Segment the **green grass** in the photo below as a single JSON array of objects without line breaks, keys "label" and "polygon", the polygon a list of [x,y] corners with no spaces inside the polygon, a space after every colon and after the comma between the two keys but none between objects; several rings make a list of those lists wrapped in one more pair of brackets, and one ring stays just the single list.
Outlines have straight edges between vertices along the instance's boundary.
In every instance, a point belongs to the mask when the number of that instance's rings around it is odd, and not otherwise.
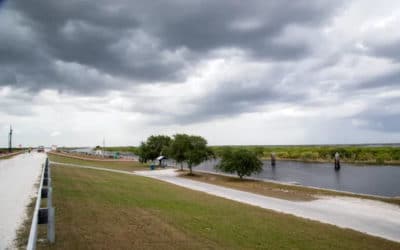
[{"label": "green grass", "polygon": [[52,169],[54,196],[53,201],[56,208],[56,243],[52,245],[40,244],[38,248],[45,249],[200,249],[393,249],[400,249],[400,244],[350,230],[341,229],[333,226],[299,218],[227,200],[148,178],[84,169],[57,166]]},{"label": "green grass", "polygon": [[136,154],[138,153],[138,147],[134,146],[121,146],[117,147],[106,147],[105,149],[106,151],[121,152],[128,152]]},{"label": "green grass", "polygon": [[139,162],[129,161],[103,161],[94,159],[88,160],[84,160],[75,158],[48,153],[48,157],[50,161],[58,162],[63,163],[67,163],[83,165],[88,166],[93,166],[106,168],[119,170],[130,171],[141,170],[148,169],[148,166]]}]

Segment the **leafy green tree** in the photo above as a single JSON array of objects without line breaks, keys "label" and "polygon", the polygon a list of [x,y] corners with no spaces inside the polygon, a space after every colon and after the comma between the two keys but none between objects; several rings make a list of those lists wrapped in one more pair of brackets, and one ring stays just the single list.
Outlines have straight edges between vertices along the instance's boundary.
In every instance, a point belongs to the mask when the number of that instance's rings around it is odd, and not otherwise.
[{"label": "leafy green tree", "polygon": [[174,135],[168,151],[169,156],[175,160],[176,162],[180,164],[181,168],[182,171],[183,169],[183,164],[186,160],[186,152],[190,147],[191,143],[191,139],[189,135],[185,134],[178,134]]},{"label": "leafy green tree", "polygon": [[243,179],[243,176],[249,176],[254,173],[258,173],[262,171],[263,164],[257,156],[255,152],[245,149],[239,149],[234,151],[230,150],[227,150],[223,153],[221,161],[216,167],[218,169],[224,172],[231,173],[236,173],[240,179]]},{"label": "leafy green tree", "polygon": [[192,175],[192,167],[196,166],[204,161],[214,157],[213,151],[208,147],[207,146],[207,142],[203,137],[199,136],[189,136],[189,143],[186,148],[184,152],[184,158],[187,163],[188,167],[190,171],[190,175]]},{"label": "leafy green tree", "polygon": [[140,146],[139,147],[138,152],[140,159],[141,162],[146,162],[149,160],[154,160],[159,156],[162,154],[167,155],[168,153],[168,149],[171,143],[171,138],[168,136],[160,135],[154,136],[154,135],[149,137],[146,141],[147,142],[142,142]]}]

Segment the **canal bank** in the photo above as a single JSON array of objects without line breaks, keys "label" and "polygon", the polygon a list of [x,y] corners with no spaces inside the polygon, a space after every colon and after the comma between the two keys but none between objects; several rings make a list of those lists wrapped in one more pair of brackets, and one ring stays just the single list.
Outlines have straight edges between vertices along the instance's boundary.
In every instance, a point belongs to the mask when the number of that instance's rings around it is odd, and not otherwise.
[{"label": "canal bank", "polygon": [[[271,166],[270,161],[263,161],[263,171],[256,175],[250,176],[257,179],[287,183],[346,192],[370,195],[392,197],[400,197],[400,168],[396,166],[376,166],[360,167],[359,165],[347,164],[344,163],[339,171],[335,171],[333,163],[314,163],[294,161],[277,161],[275,166]],[[195,170],[200,171],[205,171],[213,173],[221,173],[214,169],[219,160],[211,160],[203,163],[196,167]]]},{"label": "canal bank", "polygon": [[0,160],[0,205],[0,249],[12,248],[13,241],[16,236],[16,231],[23,221],[26,215],[26,208],[36,191],[35,184],[38,180],[41,171],[41,167],[47,155],[43,153],[23,153],[12,158],[3,160]]}]

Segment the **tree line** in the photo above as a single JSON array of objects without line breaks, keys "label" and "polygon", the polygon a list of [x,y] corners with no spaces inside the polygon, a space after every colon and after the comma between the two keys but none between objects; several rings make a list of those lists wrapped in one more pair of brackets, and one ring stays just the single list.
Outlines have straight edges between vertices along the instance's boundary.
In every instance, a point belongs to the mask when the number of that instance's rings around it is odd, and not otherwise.
[{"label": "tree line", "polygon": [[[212,149],[207,144],[207,140],[200,136],[183,134],[177,134],[171,137],[164,135],[153,135],[147,138],[147,140],[141,143],[136,152],[141,162],[155,161],[160,156],[164,156],[175,160],[183,171],[183,164],[186,163],[189,170],[189,175],[193,174],[192,168],[205,161],[216,157],[216,155]],[[245,176],[249,176],[253,173],[259,173],[262,169],[262,163],[257,153],[247,149],[237,149],[225,148],[222,153],[218,155],[221,159],[220,163],[215,168],[228,173],[236,173],[241,179]]]},{"label": "tree line", "polygon": [[271,154],[274,153],[278,159],[287,160],[316,161],[331,162],[334,160],[334,156],[337,151],[340,155],[342,161],[353,163],[389,164],[400,164],[400,147],[396,146],[369,146],[357,145],[355,146],[213,146],[212,149],[216,155],[221,155],[226,148],[236,149],[243,148],[254,152],[264,159],[269,159]]}]

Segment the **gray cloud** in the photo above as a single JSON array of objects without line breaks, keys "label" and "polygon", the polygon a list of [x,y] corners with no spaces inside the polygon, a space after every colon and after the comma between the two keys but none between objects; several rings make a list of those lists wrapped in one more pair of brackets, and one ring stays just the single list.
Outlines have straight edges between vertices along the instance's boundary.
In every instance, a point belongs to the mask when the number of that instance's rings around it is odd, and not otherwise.
[{"label": "gray cloud", "polygon": [[[367,49],[356,50],[353,43],[360,38],[330,37],[328,27],[347,5],[342,1],[271,1],[257,0],[244,3],[238,0],[150,1],[139,0],[135,1],[122,0],[110,2],[105,0],[93,1],[80,0],[62,1],[43,0],[33,1],[7,1],[0,10],[0,86],[10,86],[14,89],[24,89],[33,96],[46,88],[77,95],[107,96],[112,90],[134,91],[135,87],[144,85],[156,88],[162,84],[192,84],[188,81],[197,74],[196,69],[218,57],[224,57],[229,61],[234,50],[238,53],[242,64],[268,64],[268,72],[245,72],[240,76],[212,79],[214,86],[200,95],[194,94],[178,100],[176,111],[150,104],[151,95],[139,97],[132,94],[132,103],[126,105],[128,110],[146,115],[150,114],[157,120],[171,124],[191,124],[258,111],[271,104],[290,104],[308,108],[338,104],[338,100],[350,100],[365,92],[396,89],[400,82],[400,71],[395,68],[364,79],[359,72],[352,72],[358,57],[365,56],[386,60],[394,64],[399,63],[398,40],[374,39],[373,35],[364,42]],[[398,131],[397,112],[371,109],[353,117],[365,121],[369,129],[377,130]],[[9,97],[0,104],[7,107],[7,113],[23,115],[28,100]],[[383,101],[380,106],[391,105]],[[26,103],[20,107],[19,102]]]},{"label": "gray cloud", "polygon": [[351,86],[352,91],[353,90],[367,90],[371,89],[384,88],[400,86],[400,69],[396,70],[394,70],[384,73],[375,76],[363,81],[355,83],[355,84]]},{"label": "gray cloud", "polygon": [[388,58],[394,61],[399,62],[400,62],[400,53],[399,49],[400,45],[400,39],[398,40],[392,41],[388,43],[376,45],[372,45],[371,47],[371,51],[370,53],[374,55],[374,56]]},{"label": "gray cloud", "polygon": [[[9,22],[17,29],[13,30],[8,27],[0,27],[0,31],[7,31],[9,39],[0,40],[0,64],[7,79],[20,78],[17,82],[32,90],[47,88],[88,93],[101,89],[124,88],[127,82],[134,84],[159,81],[168,82],[182,81],[188,76],[187,67],[208,58],[211,52],[218,49],[235,48],[245,51],[249,56],[271,60],[286,60],[297,59],[307,56],[311,49],[308,45],[300,43],[281,43],[276,41],[283,30],[291,25],[316,27],[330,20],[340,4],[329,1],[292,1],[278,2],[255,1],[250,4],[245,4],[239,1],[150,1],[70,1],[58,2],[47,0],[28,2],[19,0],[7,2],[1,10],[14,17]],[[71,63],[76,64],[87,70],[94,70],[98,72],[98,79],[87,78],[85,70],[70,72],[72,78],[60,73],[60,65],[67,65]],[[115,80],[111,85],[99,79],[109,76]],[[9,80],[0,82],[1,85],[10,85]],[[116,82],[126,82],[116,87]],[[55,67],[57,61],[62,63]],[[80,79],[76,80],[75,73]]]},{"label": "gray cloud", "polygon": [[354,118],[360,121],[359,127],[374,130],[386,132],[393,132],[400,133],[400,98],[396,97],[391,97],[383,100],[377,103],[372,107],[365,111],[358,114]]}]

